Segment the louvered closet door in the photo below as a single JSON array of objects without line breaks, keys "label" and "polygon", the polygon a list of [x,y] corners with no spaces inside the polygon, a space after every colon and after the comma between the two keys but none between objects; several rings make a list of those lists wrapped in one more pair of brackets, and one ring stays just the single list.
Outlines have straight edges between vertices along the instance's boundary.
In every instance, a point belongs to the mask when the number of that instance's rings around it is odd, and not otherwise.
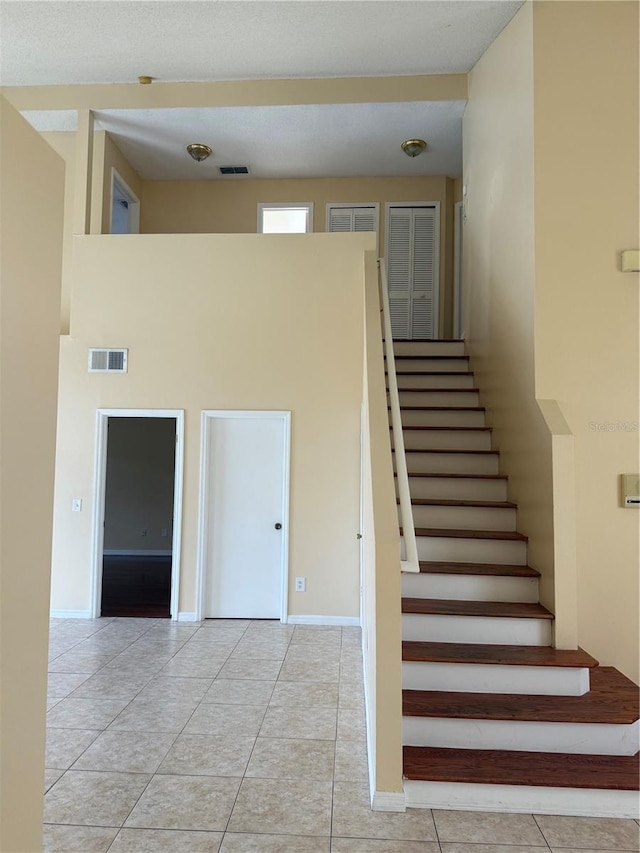
[{"label": "louvered closet door", "polygon": [[436,209],[427,207],[417,208],[391,207],[389,211],[388,280],[391,321],[394,338],[435,338],[437,330],[436,303]]},{"label": "louvered closet door", "polygon": [[328,230],[331,232],[377,232],[378,228],[377,208],[371,207],[355,208],[357,207],[347,208],[334,207],[329,209],[329,225]]}]

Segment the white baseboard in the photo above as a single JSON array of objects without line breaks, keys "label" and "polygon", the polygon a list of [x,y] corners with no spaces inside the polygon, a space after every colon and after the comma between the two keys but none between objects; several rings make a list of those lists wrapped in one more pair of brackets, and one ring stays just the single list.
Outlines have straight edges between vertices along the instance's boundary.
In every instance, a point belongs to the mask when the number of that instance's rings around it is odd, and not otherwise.
[{"label": "white baseboard", "polygon": [[50,610],[50,618],[67,619],[75,618],[76,619],[92,619],[91,610],[77,610],[55,609]]},{"label": "white baseboard", "polygon": [[195,612],[190,612],[180,611],[178,615],[177,621],[182,622],[198,622],[197,616]]},{"label": "white baseboard", "polygon": [[406,802],[404,792],[382,792],[374,791],[372,798],[372,803],[371,807],[373,811],[402,812],[406,812]]},{"label": "white baseboard", "polygon": [[334,616],[312,615],[289,615],[286,620],[287,624],[298,625],[322,625],[333,626],[356,627],[360,627],[360,621],[359,617],[346,617]]},{"label": "white baseboard", "polygon": [[133,557],[142,556],[172,556],[172,550],[170,549],[119,549],[104,549],[103,554],[105,556],[129,556]]}]

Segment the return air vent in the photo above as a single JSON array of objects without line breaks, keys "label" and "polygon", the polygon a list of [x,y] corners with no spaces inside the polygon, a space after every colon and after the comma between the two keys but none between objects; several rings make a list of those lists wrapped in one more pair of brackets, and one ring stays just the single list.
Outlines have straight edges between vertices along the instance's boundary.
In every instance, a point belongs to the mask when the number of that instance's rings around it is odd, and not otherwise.
[{"label": "return air vent", "polygon": [[89,353],[88,368],[89,372],[116,373],[127,373],[128,349],[118,349],[90,348]]},{"label": "return air vent", "polygon": [[219,173],[222,175],[249,175],[249,168],[246,166],[219,166]]}]

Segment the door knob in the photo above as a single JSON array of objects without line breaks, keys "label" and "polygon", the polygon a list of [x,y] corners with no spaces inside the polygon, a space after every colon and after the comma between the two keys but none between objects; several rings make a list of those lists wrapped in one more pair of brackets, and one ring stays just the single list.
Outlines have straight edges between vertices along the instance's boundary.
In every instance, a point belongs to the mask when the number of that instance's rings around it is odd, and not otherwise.
[{"label": "door knob", "polygon": [[282,529],[282,524],[280,523],[276,523],[275,525],[275,529],[278,530]]}]

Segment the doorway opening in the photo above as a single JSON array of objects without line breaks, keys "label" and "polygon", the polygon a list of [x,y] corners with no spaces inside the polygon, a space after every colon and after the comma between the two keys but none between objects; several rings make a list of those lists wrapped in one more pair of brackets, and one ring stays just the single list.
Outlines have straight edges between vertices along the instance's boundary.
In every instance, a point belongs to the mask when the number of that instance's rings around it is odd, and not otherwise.
[{"label": "doorway opening", "polygon": [[177,618],[177,596],[179,585],[179,546],[182,467],[181,449],[182,412],[100,410],[98,414],[94,554],[94,615],[99,616]]},{"label": "doorway opening", "polygon": [[138,234],[140,218],[140,201],[117,171],[112,168],[111,177],[111,205],[110,234]]}]

